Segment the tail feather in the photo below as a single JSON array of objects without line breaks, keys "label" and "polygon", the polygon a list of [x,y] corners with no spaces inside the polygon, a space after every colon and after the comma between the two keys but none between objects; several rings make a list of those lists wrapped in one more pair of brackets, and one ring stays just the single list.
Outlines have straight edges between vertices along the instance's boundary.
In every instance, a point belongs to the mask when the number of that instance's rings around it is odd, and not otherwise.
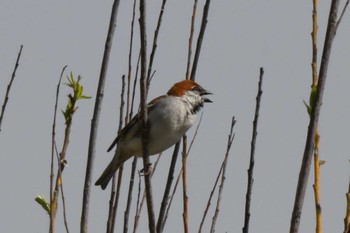
[{"label": "tail feather", "polygon": [[98,186],[102,186],[100,187],[104,190],[107,186],[109,182],[114,175],[115,173],[119,168],[123,162],[124,161],[120,161],[116,158],[113,158],[113,159],[96,182],[95,185]]}]

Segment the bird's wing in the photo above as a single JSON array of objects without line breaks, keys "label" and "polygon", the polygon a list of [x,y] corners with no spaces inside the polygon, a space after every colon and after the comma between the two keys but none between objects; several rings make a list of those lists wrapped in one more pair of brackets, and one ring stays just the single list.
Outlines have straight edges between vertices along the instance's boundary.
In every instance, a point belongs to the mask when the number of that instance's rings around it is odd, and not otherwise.
[{"label": "bird's wing", "polygon": [[[140,113],[137,113],[124,128],[120,130],[117,136],[108,149],[107,152],[110,152],[118,142],[120,139],[122,137],[129,132],[130,129],[137,124],[137,123],[140,119]],[[160,99],[166,97],[166,95],[164,95],[156,98],[149,102],[147,106],[148,113],[156,106]]]}]

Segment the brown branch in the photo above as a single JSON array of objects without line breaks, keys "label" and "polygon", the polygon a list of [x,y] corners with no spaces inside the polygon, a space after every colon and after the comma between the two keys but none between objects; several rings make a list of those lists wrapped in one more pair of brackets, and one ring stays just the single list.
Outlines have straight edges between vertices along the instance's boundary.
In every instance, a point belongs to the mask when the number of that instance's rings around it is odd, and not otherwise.
[{"label": "brown branch", "polygon": [[101,68],[100,74],[99,81],[96,93],[96,97],[94,109],[93,116],[91,123],[90,135],[88,152],[85,178],[83,192],[82,210],[80,226],[80,233],[88,233],[88,218],[90,198],[91,183],[93,166],[95,155],[96,140],[97,136],[98,126],[100,114],[104,91],[105,82],[106,76],[113,39],[117,19],[117,13],[119,8],[119,4],[120,0],[115,0],[113,3],[111,15],[109,25],[107,37],[106,39],[104,53]]},{"label": "brown branch", "polygon": [[[319,134],[317,127],[314,140],[314,186],[313,184],[315,202],[316,218],[316,233],[322,233],[322,227],[321,223],[322,223],[321,213],[320,194],[319,186],[320,173],[319,150]],[[313,29],[311,34],[312,38],[312,81],[310,98],[310,103],[312,101],[314,91],[317,86],[318,79],[317,72],[317,33],[318,29],[317,22],[317,6],[318,0],[313,0],[313,8],[312,21]],[[309,108],[312,108],[312,103],[309,104]]]},{"label": "brown branch", "polygon": [[210,0],[206,0],[205,6],[204,7],[201,25],[200,31],[198,36],[196,49],[194,58],[192,66],[191,74],[190,78],[191,80],[195,80],[195,78],[197,67],[201,49],[202,44],[206,27],[208,20],[208,16],[210,5]]},{"label": "brown branch", "polygon": [[186,79],[190,79],[190,67],[192,52],[192,46],[194,30],[195,21],[197,5],[198,0],[194,0],[193,8],[192,13],[191,21],[190,34],[189,38],[188,53],[187,62],[186,75]]},{"label": "brown branch", "polygon": [[313,0],[313,10],[312,15],[313,29],[311,34],[312,40],[312,61],[311,65],[312,69],[312,87],[316,87],[317,85],[318,78],[317,71],[317,34],[318,30],[317,19],[317,0]]},{"label": "brown branch", "polygon": [[226,177],[225,178],[227,164],[230,150],[234,139],[235,134],[233,133],[233,129],[236,122],[234,117],[232,117],[231,127],[230,129],[230,133],[228,137],[228,141],[227,148],[225,155],[224,160],[222,163],[221,172],[219,172],[219,174],[221,173],[221,182],[219,186],[218,197],[217,201],[216,206],[215,214],[214,214],[212,222],[211,231],[213,233],[215,232],[215,228],[216,222],[218,215],[221,201],[222,197],[223,187],[224,189],[224,184]]},{"label": "brown branch", "polygon": [[349,180],[348,191],[346,194],[346,203],[347,201],[346,210],[346,215],[344,219],[344,231],[342,232],[346,233],[350,233],[350,182]]},{"label": "brown branch", "polygon": [[[129,47],[128,66],[127,85],[127,102],[126,107],[125,122],[129,122],[128,121],[130,110],[130,97],[131,79],[131,73],[132,65],[131,67],[132,59],[133,43],[134,25],[135,18],[136,4],[136,0],[134,0],[133,4],[132,17],[130,29],[130,42]],[[137,74],[137,71],[136,72]]]},{"label": "brown branch", "polygon": [[139,22],[140,26],[141,56],[141,65],[140,88],[140,106],[141,104],[140,113],[142,129],[143,159],[144,170],[145,174],[144,177],[146,194],[146,198],[148,214],[148,221],[149,229],[150,233],[156,233],[155,224],[155,220],[153,203],[152,184],[151,186],[150,168],[149,153],[148,148],[149,134],[149,130],[147,108],[147,75],[146,71],[147,63],[147,47],[146,24],[146,4],[145,0],[140,0],[140,15]]},{"label": "brown branch", "polygon": [[66,206],[64,193],[63,186],[63,180],[61,180],[61,184],[60,186],[61,192],[61,196],[63,209],[63,213],[64,225],[67,233],[69,233],[68,223],[67,219],[67,215]]},{"label": "brown branch", "polygon": [[[121,183],[122,182],[123,166],[121,166],[118,170],[118,179],[116,184],[116,179],[117,173],[114,174],[112,182],[111,193],[109,203],[109,207],[107,225],[106,232],[109,233],[113,233],[115,224],[118,206],[119,202]],[[123,113],[125,103],[124,99],[125,93],[125,85],[126,87],[125,75],[122,75],[122,80],[119,111],[119,122],[118,131],[119,133],[123,126]],[[117,153],[117,149],[116,147],[115,154]]]},{"label": "brown branch", "polygon": [[7,87],[7,88],[4,101],[3,103],[1,112],[0,117],[0,131],[1,133],[1,128],[2,122],[4,115],[7,104],[9,97],[10,90],[12,86],[12,84],[14,80],[18,66],[19,66],[19,62],[21,55],[23,47],[23,45],[21,45],[20,48],[15,65],[10,81]]},{"label": "brown branch", "polygon": [[[146,190],[144,190],[142,197],[142,198],[141,202],[137,208],[137,210],[135,216],[135,220],[133,232],[136,232],[136,230],[138,226],[139,216],[140,218],[141,213],[146,197]],[[150,177],[152,178],[154,174],[157,169],[158,161],[159,163],[162,153],[160,153],[154,164],[153,170],[152,168],[150,171]]]},{"label": "brown branch", "polygon": [[158,18],[157,25],[154,34],[152,49],[150,56],[149,67],[148,65],[147,81],[147,85],[149,86],[151,79],[152,68],[155,54],[157,46],[157,41],[160,28],[162,20],[162,17],[164,12],[166,1],[167,0],[163,0],[162,3]]},{"label": "brown branch", "polygon": [[130,211],[131,204],[132,198],[133,189],[135,176],[137,163],[137,158],[135,155],[132,163],[132,167],[130,176],[129,187],[128,192],[126,209],[124,212],[124,223],[123,232],[126,233],[128,232],[128,226]]},{"label": "brown branch", "polygon": [[296,193],[295,197],[294,206],[291,218],[290,233],[297,233],[299,230],[300,220],[304,198],[306,190],[307,184],[312,158],[314,146],[314,139],[318,123],[323,94],[325,87],[325,83],[327,76],[328,67],[331,51],[333,40],[335,36],[336,32],[336,27],[337,13],[339,5],[339,0],[332,0],[329,16],[325,40],[321,62],[318,83],[315,97],[313,106],[311,112],[309,125],[302,163],[300,170]]},{"label": "brown branch", "polygon": [[[170,199],[166,210],[164,219],[162,225],[162,231],[164,228],[165,224],[168,217],[169,210],[170,210],[173,198],[177,190],[178,185],[180,180],[181,175],[182,175],[183,168],[182,166],[177,176],[177,177],[171,196],[170,194]],[[202,113],[198,124],[196,128],[195,132],[192,139],[188,150],[187,151],[187,156],[189,155],[191,148],[196,138],[199,128],[200,127],[203,113]]]},{"label": "brown branch", "polygon": [[[141,176],[139,171],[138,175],[139,179],[138,186],[137,198],[135,215],[134,220],[133,233],[136,233],[137,225],[138,227],[138,222],[140,215],[140,202],[141,186]],[[137,159],[138,158],[134,157],[134,161],[137,161]]]},{"label": "brown branch", "polygon": [[248,171],[248,182],[246,195],[245,210],[245,215],[244,226],[242,230],[243,233],[249,233],[250,207],[251,199],[253,183],[254,182],[253,175],[255,160],[255,148],[257,133],[257,129],[259,116],[260,104],[262,93],[262,84],[264,72],[263,68],[261,67],[260,69],[260,73],[258,87],[258,91],[256,99],[255,118],[254,116],[253,127],[250,157],[250,162]]},{"label": "brown branch", "polygon": [[163,232],[164,224],[164,220],[166,208],[168,204],[169,196],[170,191],[171,187],[174,177],[175,167],[177,159],[180,146],[180,141],[175,144],[175,145],[169,170],[168,176],[165,189],[164,192],[159,213],[159,215],[157,223],[157,233],[159,233]]},{"label": "brown branch", "polygon": [[[58,101],[60,89],[61,81],[65,70],[67,66],[67,65],[63,67],[63,68],[60,75],[56,90],[55,104],[54,108],[54,112],[52,128],[51,147],[51,151],[50,170],[50,203],[52,203],[53,199],[53,192],[54,174],[54,159],[56,144],[55,136],[56,134],[55,130],[56,126],[57,111]],[[54,228],[54,218],[51,214],[51,211],[50,213],[50,221],[49,232],[53,232]],[[57,155],[57,160],[59,161],[58,157],[58,153],[56,153]]]},{"label": "brown branch", "polygon": [[182,174],[183,192],[183,218],[184,232],[187,233],[189,232],[188,227],[188,204],[187,185],[187,169],[186,165],[187,153],[187,138],[186,133],[183,137],[183,143],[182,162]]},{"label": "brown branch", "polygon": [[315,138],[314,157],[314,186],[313,184],[315,202],[316,218],[316,233],[321,233],[322,231],[322,222],[321,213],[320,194],[320,169],[319,150],[319,138],[318,127],[316,130]]},{"label": "brown branch", "polygon": [[[209,208],[211,204],[211,200],[216,189],[220,176],[222,177],[221,183],[221,187],[219,193],[217,203],[216,212],[217,214],[219,210],[218,208],[220,203],[223,184],[225,178],[224,174],[226,169],[226,165],[228,160],[229,153],[234,139],[233,129],[236,122],[234,115],[232,118],[230,132],[228,136],[228,140],[225,154],[224,159],[221,165],[216,179],[214,183],[214,185],[209,196],[206,207],[204,211],[202,219],[199,228],[198,233],[200,233],[204,224],[205,219],[207,215]],[[210,231],[214,231],[215,225],[216,217],[214,215],[212,226]]]},{"label": "brown branch", "polygon": [[349,4],[349,0],[347,0],[344,6],[341,14],[336,24],[336,29],[335,29],[337,32],[338,26],[339,26],[344,15]]}]

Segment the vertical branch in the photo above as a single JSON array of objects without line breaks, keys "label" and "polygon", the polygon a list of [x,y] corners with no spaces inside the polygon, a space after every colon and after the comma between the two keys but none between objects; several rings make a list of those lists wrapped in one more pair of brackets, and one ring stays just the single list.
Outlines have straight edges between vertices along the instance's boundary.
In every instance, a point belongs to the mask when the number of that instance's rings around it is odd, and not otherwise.
[{"label": "vertical branch", "polygon": [[[313,184],[315,202],[316,216],[316,233],[322,233],[322,224],[321,226],[322,220],[321,215],[320,192],[319,187],[320,174],[319,149],[319,131],[317,126],[314,141],[314,186]],[[312,81],[310,98],[309,109],[312,108],[313,102],[312,104],[313,99],[314,91],[317,87],[318,80],[317,69],[317,33],[318,29],[317,20],[317,0],[313,0],[313,6],[312,21],[313,29],[311,34],[312,40]]]},{"label": "vertical branch", "polygon": [[183,190],[183,219],[184,229],[184,233],[188,233],[189,232],[188,227],[188,204],[187,185],[187,171],[186,167],[187,153],[186,154],[187,148],[187,137],[185,134],[183,137],[183,143],[182,162],[182,172]]},{"label": "vertical branch", "polygon": [[178,155],[180,145],[180,141],[175,144],[175,145],[169,170],[168,176],[165,189],[162,200],[157,223],[157,233],[159,233],[163,232],[164,225],[164,221],[166,208],[168,204],[170,190],[174,177],[174,175],[175,167]]},{"label": "vertical branch", "polygon": [[145,0],[140,0],[140,15],[139,22],[140,26],[141,56],[141,66],[140,89],[140,104],[141,106],[140,113],[142,124],[142,133],[143,155],[143,162],[145,174],[144,177],[145,183],[146,197],[148,213],[148,217],[149,229],[150,233],[155,233],[155,219],[153,205],[152,187],[151,184],[149,154],[148,150],[149,130],[147,110],[147,101],[146,103],[147,95],[147,75],[146,71],[147,63],[147,47],[146,24],[146,4]]},{"label": "vertical branch", "polygon": [[[177,176],[177,178],[175,184],[173,188],[172,194],[170,196],[169,204],[168,204],[166,209],[164,218],[162,222],[162,231],[164,228],[165,224],[167,220],[168,214],[171,207],[172,202],[173,198],[174,197],[177,190],[177,189],[181,175],[182,175],[183,168],[182,166]],[[192,146],[196,138],[199,128],[201,124],[203,113],[202,113],[197,126],[194,134],[189,147],[186,153],[186,156],[188,156],[190,152]],[[174,153],[178,153],[174,150]],[[173,155],[174,157],[174,154]]]},{"label": "vertical branch", "polygon": [[191,74],[190,78],[191,80],[195,80],[196,71],[202,44],[206,27],[208,19],[207,20],[208,16],[210,4],[210,0],[206,0],[205,6],[204,7],[201,25],[200,31],[198,36],[196,49],[194,58],[192,66]]},{"label": "vertical branch", "polygon": [[254,116],[253,126],[250,157],[250,162],[248,171],[248,182],[246,195],[245,212],[244,226],[242,230],[243,233],[248,233],[249,231],[250,209],[251,197],[252,193],[253,181],[254,183],[253,175],[255,160],[255,148],[257,133],[257,129],[259,116],[260,104],[262,93],[262,84],[264,72],[263,68],[261,66],[260,71],[260,73],[258,87],[258,91],[256,99],[255,118]]},{"label": "vertical branch", "polygon": [[319,158],[319,138],[318,129],[317,127],[315,135],[314,158],[314,186],[313,184],[315,202],[316,216],[316,233],[321,233],[322,231],[322,222],[321,213],[320,194],[320,166],[321,164]]},{"label": "vertical branch", "polygon": [[344,15],[349,4],[349,0],[347,0],[344,6],[341,14],[336,24],[336,29],[334,30],[337,30],[339,25],[340,25],[342,19]]},{"label": "vertical branch", "polygon": [[132,16],[130,34],[129,54],[128,59],[128,65],[127,84],[127,102],[126,106],[125,123],[129,122],[128,121],[130,110],[130,100],[131,94],[130,96],[131,80],[131,73],[132,65],[131,67],[132,60],[133,42],[134,26],[135,14],[136,4],[136,0],[134,0],[133,5]]},{"label": "vertical branch", "polygon": [[313,29],[311,34],[312,40],[312,65],[311,63],[312,71],[312,87],[318,86],[317,85],[318,76],[317,73],[317,33],[318,29],[317,20],[317,0],[313,0],[313,4],[312,21]]},{"label": "vertical branch", "polygon": [[[203,225],[210,207],[212,198],[217,186],[220,177],[224,169],[224,166],[226,170],[226,166],[229,154],[234,137],[233,130],[236,121],[234,117],[232,117],[231,127],[230,129],[230,133],[228,136],[228,141],[225,155],[224,160],[222,163],[213,187],[209,196],[206,207],[204,211],[202,219],[199,228],[198,233],[202,232]],[[215,216],[212,223],[211,232],[214,230],[215,226],[216,217]],[[217,209],[216,213],[218,213],[218,207],[220,203],[221,197],[221,192],[220,192],[217,204]],[[224,179],[224,175],[222,178],[222,184],[223,184],[225,177]]]},{"label": "vertical branch", "polygon": [[232,144],[234,137],[233,129],[236,122],[234,117],[232,117],[232,119],[230,131],[228,138],[227,148],[226,151],[225,155],[224,160],[222,163],[221,169],[220,169],[218,177],[220,176],[220,172],[221,174],[221,182],[219,186],[218,196],[215,213],[212,220],[211,231],[209,232],[213,233],[215,232],[215,228],[216,222],[218,216],[220,205],[221,202],[223,189],[225,180],[225,176],[228,159],[229,154]]},{"label": "vertical branch", "polygon": [[162,17],[163,15],[166,2],[166,0],[163,0],[162,3],[158,19],[156,28],[154,34],[152,49],[151,51],[149,64],[148,68],[147,79],[147,85],[149,86],[151,79],[152,68],[155,54],[157,46],[157,41],[160,28],[162,20]]},{"label": "vertical branch", "polygon": [[348,192],[346,194],[346,200],[347,204],[346,209],[346,215],[344,219],[344,229],[343,233],[350,233],[350,183],[349,181]]},{"label": "vertical branch", "polygon": [[[64,66],[61,72],[59,80],[57,85],[56,92],[55,104],[54,111],[53,121],[52,128],[51,147],[51,152],[50,171],[50,203],[52,203],[53,199],[53,195],[54,175],[54,158],[56,142],[55,137],[56,133],[55,131],[56,125],[57,109],[59,94],[61,82],[64,72],[67,66]],[[54,218],[50,210],[50,221],[49,232],[53,232],[54,224]]]},{"label": "vertical branch", "polygon": [[0,116],[0,133],[1,131],[1,127],[3,118],[7,104],[9,97],[10,90],[12,86],[12,84],[14,80],[18,66],[19,66],[19,62],[21,55],[23,47],[23,45],[21,45],[20,48],[17,58],[15,66],[12,74],[11,79],[7,87],[7,88],[4,101],[2,107],[1,113]]},{"label": "vertical branch", "polygon": [[198,0],[194,0],[194,4],[193,6],[191,22],[190,33],[188,49],[187,65],[186,72],[186,79],[190,79],[190,67],[192,52],[192,45],[193,39],[194,29],[196,14],[197,4]]},{"label": "vertical branch", "polygon": [[[135,220],[133,232],[136,232],[138,225],[139,217],[140,217],[144,202],[146,198],[146,190],[144,190],[142,197],[142,199],[140,203],[137,207],[135,215]],[[158,163],[161,157],[162,153],[160,153],[154,164],[154,165],[153,169],[150,169],[150,177],[152,178],[157,168]],[[139,173],[141,173],[140,171]]]},{"label": "vertical branch", "polygon": [[120,0],[115,0],[113,3],[111,15],[107,37],[105,44],[104,54],[103,57],[98,85],[97,90],[93,116],[91,123],[90,135],[88,152],[85,178],[83,192],[82,210],[80,226],[80,233],[88,233],[88,217],[90,197],[91,184],[93,165],[94,160],[95,156],[95,147],[97,135],[99,119],[101,110],[104,90],[106,76],[109,60],[113,39],[115,29],[117,20],[117,14]]},{"label": "vertical branch", "polygon": [[130,179],[128,193],[126,209],[124,213],[124,223],[123,232],[126,233],[128,232],[128,224],[129,220],[130,210],[131,205],[133,188],[134,184],[135,174],[136,172],[137,158],[138,157],[134,156],[132,164]]},{"label": "vertical branch", "polygon": [[295,197],[294,206],[291,219],[290,233],[297,233],[299,230],[300,220],[302,209],[310,168],[314,146],[314,139],[318,122],[324,89],[325,89],[325,84],[332,45],[336,32],[336,27],[337,13],[339,5],[339,0],[332,0],[329,16],[325,40],[322,57],[317,88],[313,102],[307,136],[304,152],[302,163],[300,170],[296,193]]},{"label": "vertical branch", "polygon": [[[113,233],[114,231],[115,222],[116,218],[120,194],[120,190],[122,179],[122,170],[123,172],[122,165],[118,170],[118,174],[117,187],[115,187],[116,185],[115,184],[116,174],[114,174],[113,179],[113,184],[111,188],[111,193],[109,203],[109,208],[107,224],[107,233]],[[119,115],[119,123],[118,132],[122,129],[123,123],[123,113],[125,103],[124,99],[126,82],[125,81],[125,75],[123,75],[122,78],[122,85],[120,98]]]}]

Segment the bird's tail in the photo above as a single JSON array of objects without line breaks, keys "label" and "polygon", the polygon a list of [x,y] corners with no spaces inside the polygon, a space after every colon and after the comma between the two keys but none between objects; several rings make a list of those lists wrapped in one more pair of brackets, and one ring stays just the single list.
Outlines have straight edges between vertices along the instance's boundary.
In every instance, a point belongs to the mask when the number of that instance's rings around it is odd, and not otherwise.
[{"label": "bird's tail", "polygon": [[95,185],[98,186],[102,186],[100,187],[104,190],[107,186],[109,182],[115,173],[119,168],[123,162],[123,161],[117,158],[113,158],[113,159],[96,182]]}]

